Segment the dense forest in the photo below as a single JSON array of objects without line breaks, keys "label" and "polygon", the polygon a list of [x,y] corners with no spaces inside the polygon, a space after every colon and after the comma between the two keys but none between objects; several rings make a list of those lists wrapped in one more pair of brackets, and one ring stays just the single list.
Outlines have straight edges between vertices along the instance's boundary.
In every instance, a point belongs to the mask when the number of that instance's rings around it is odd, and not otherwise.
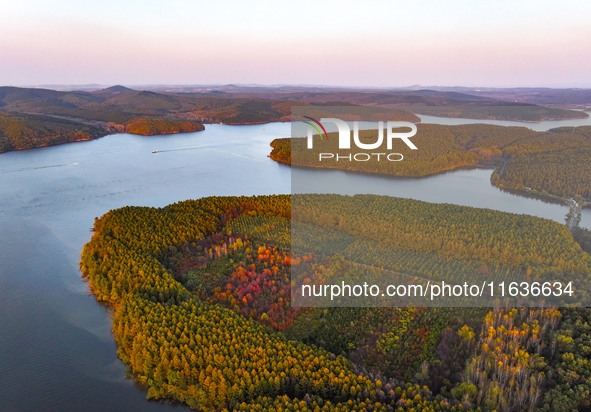
[{"label": "dense forest", "polygon": [[129,121],[125,125],[125,132],[133,134],[143,135],[145,136],[166,134],[185,133],[205,130],[203,124],[193,121],[172,119],[152,118],[135,118]]},{"label": "dense forest", "polygon": [[[591,127],[564,128],[554,129],[547,132],[536,132],[523,127],[507,127],[481,124],[454,126],[419,124],[417,134],[411,139],[419,150],[411,150],[403,144],[393,147],[393,151],[401,153],[405,158],[401,161],[379,161],[373,156],[370,161],[357,162],[328,160],[318,161],[318,153],[339,153],[335,134],[329,134],[329,139],[315,139],[313,151],[306,148],[306,140],[302,138],[291,138],[277,139],[272,142],[271,158],[279,162],[305,167],[328,168],[411,177],[420,177],[462,168],[495,167],[491,180],[498,187],[544,197],[578,197],[591,200],[591,168],[585,166],[591,163]],[[360,132],[361,141],[367,143],[375,141],[376,130]],[[366,153],[371,151],[360,149],[355,152]]]},{"label": "dense forest", "polygon": [[[302,243],[303,255],[290,253],[291,196],[278,195],[254,197],[215,197],[177,203],[164,208],[126,207],[109,212],[95,221],[93,236],[82,252],[81,269],[97,299],[113,306],[113,329],[120,356],[138,382],[146,387],[150,399],[169,398],[183,402],[196,409],[279,410],[546,410],[572,410],[588,408],[590,383],[588,359],[590,311],[581,309],[498,309],[491,311],[481,308],[300,308],[290,306],[291,268],[298,267],[330,275],[360,263],[378,268],[399,263],[397,258],[374,262],[382,253],[361,256],[353,253],[334,257],[321,256],[319,245]],[[298,218],[319,229],[325,228],[324,236],[345,238],[334,248],[345,248],[362,238],[384,243],[395,257],[408,255],[401,269],[427,272],[450,265],[480,269],[483,276],[507,266],[534,277],[548,270],[589,276],[591,260],[562,225],[541,219],[485,210],[366,195],[349,197],[310,195]],[[388,210],[402,217],[385,230],[372,221]],[[385,243],[385,233],[404,234]]]},{"label": "dense forest", "polygon": [[106,135],[108,132],[105,128],[90,124],[81,124],[83,123],[53,117],[38,115],[7,113],[0,112],[0,153],[13,150],[20,150],[51,145],[67,143],[88,140]]}]

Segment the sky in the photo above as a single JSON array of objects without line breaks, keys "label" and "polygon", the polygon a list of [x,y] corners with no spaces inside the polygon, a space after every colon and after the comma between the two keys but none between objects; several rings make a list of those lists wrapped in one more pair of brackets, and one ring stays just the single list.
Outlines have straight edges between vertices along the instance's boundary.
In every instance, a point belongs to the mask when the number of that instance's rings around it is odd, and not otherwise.
[{"label": "sky", "polygon": [[536,87],[591,87],[591,1],[521,0],[453,0],[337,1],[141,0],[0,0],[0,85],[82,84],[123,85],[170,84],[299,84],[366,87],[443,86]]}]

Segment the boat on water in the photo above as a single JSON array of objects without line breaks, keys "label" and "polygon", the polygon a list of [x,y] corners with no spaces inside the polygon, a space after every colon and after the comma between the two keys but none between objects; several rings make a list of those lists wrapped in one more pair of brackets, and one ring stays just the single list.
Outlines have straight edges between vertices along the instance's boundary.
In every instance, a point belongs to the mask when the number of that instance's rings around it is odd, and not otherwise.
[{"label": "boat on water", "polygon": [[159,153],[159,150],[152,150],[153,155],[154,154]]}]

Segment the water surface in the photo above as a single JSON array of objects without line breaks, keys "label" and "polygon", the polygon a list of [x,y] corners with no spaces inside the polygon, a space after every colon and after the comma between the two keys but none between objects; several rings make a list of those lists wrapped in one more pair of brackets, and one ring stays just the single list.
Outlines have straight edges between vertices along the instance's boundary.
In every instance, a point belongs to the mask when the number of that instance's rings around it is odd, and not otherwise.
[{"label": "water surface", "polygon": [[488,124],[504,126],[521,126],[529,128],[536,131],[545,131],[559,127],[570,127],[587,126],[591,125],[591,112],[584,112],[589,115],[587,118],[563,120],[550,120],[539,122],[527,122],[500,120],[479,119],[453,118],[422,115],[416,115],[421,119],[421,123],[451,125],[474,124]]}]

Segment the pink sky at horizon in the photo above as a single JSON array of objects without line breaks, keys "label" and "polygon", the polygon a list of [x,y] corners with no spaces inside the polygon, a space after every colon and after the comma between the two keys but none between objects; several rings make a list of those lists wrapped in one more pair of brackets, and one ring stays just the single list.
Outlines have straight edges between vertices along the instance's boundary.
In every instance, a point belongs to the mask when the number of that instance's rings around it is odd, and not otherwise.
[{"label": "pink sky at horizon", "polygon": [[160,1],[105,1],[97,2],[24,0],[0,5],[0,57],[0,85],[77,84],[302,84],[385,87],[401,87],[415,84],[430,85],[512,87],[518,86],[591,87],[591,54],[588,45],[591,34],[591,2],[581,1],[558,2],[525,0],[518,2],[506,0],[476,2],[465,0],[446,2],[431,1],[367,2],[314,2],[282,3],[267,1],[240,2],[225,0],[214,3],[182,0]]}]

